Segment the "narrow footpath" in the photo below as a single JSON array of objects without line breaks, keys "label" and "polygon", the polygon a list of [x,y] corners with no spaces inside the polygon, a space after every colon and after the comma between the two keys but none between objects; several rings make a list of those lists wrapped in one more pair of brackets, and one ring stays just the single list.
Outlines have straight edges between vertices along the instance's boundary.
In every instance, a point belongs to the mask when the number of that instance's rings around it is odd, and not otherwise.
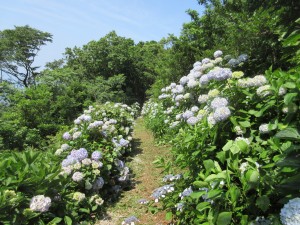
[{"label": "narrow footpath", "polygon": [[134,136],[133,136],[135,145],[132,154],[127,160],[126,165],[130,168],[132,176],[131,180],[133,184],[129,190],[123,191],[121,196],[118,202],[112,206],[108,208],[106,218],[97,222],[95,225],[121,225],[122,221],[127,217],[134,216],[140,220],[139,225],[167,225],[168,223],[165,219],[165,213],[161,212],[156,214],[147,211],[148,207],[139,203],[139,199],[145,199],[153,201],[150,197],[154,189],[162,185],[162,176],[161,171],[163,170],[154,166],[153,161],[157,159],[157,156],[164,157],[168,157],[170,152],[168,147],[164,146],[157,146],[155,143],[154,138],[151,132],[145,128],[142,117],[136,120],[134,131]]}]

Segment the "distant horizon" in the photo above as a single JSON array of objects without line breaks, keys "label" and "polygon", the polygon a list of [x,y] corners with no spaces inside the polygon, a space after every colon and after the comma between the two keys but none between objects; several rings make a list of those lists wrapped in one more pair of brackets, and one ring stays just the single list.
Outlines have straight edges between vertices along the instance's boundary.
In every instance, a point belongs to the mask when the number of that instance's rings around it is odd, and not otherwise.
[{"label": "distant horizon", "polygon": [[42,70],[46,63],[61,59],[66,48],[81,47],[91,41],[96,41],[113,31],[119,36],[132,39],[136,44],[139,42],[158,41],[172,34],[179,37],[183,24],[191,20],[186,10],[191,9],[196,10],[202,15],[203,7],[198,4],[197,0],[152,0],[151,2],[144,0],[128,0],[125,5],[121,0],[112,0],[109,2],[102,0],[73,0],[72,2],[68,0],[13,0],[3,2],[0,6],[1,12],[0,19],[2,22],[0,26],[0,30],[10,29],[14,29],[14,26],[23,26],[27,25],[31,27],[53,35],[53,42],[42,46],[35,60],[34,66],[39,66]]}]

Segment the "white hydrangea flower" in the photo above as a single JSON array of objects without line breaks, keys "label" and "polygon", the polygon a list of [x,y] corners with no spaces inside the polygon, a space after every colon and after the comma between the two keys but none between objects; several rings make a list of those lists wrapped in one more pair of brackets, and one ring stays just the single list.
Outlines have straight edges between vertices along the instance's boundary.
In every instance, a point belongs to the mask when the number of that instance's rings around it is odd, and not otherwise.
[{"label": "white hydrangea flower", "polygon": [[280,216],[281,221],[283,224],[284,225],[299,225],[300,223],[300,198],[295,198],[290,200],[289,201],[289,202],[285,204],[283,208],[281,209]]},{"label": "white hydrangea flower", "polygon": [[219,107],[221,108],[217,108],[213,114],[213,117],[216,122],[222,121],[228,118],[231,114],[231,113],[228,107]]},{"label": "white hydrangea flower", "polygon": [[271,89],[270,91],[271,86],[269,85],[266,85],[259,87],[256,92],[259,97],[265,97],[271,94]]},{"label": "white hydrangea flower", "polygon": [[199,120],[199,118],[193,116],[191,117],[188,119],[187,118],[187,123],[190,125],[195,125]]},{"label": "white hydrangea flower", "polygon": [[84,175],[83,173],[79,172],[75,172],[72,177],[72,180],[76,182],[79,182],[83,179]]},{"label": "white hydrangea flower", "polygon": [[278,94],[281,96],[285,95],[287,92],[286,88],[282,87],[280,87],[279,90]]},{"label": "white hydrangea flower", "polygon": [[73,195],[73,199],[79,202],[84,200],[85,198],[85,194],[80,192],[75,192]]},{"label": "white hydrangea flower", "polygon": [[220,50],[218,50],[214,52],[214,58],[217,58],[223,55],[223,52]]},{"label": "white hydrangea flower", "polygon": [[30,204],[30,208],[32,211],[41,212],[46,212],[48,211],[50,206],[51,206],[51,199],[48,197],[43,196],[45,195],[37,195],[32,198]]},{"label": "white hydrangea flower", "polygon": [[245,162],[241,164],[239,168],[239,170],[240,170],[243,175],[246,170],[247,170],[248,166],[248,162]]},{"label": "white hydrangea flower", "polygon": [[263,134],[265,134],[269,133],[269,131],[268,124],[261,124],[259,127],[259,132]]},{"label": "white hydrangea flower", "polygon": [[238,137],[234,140],[237,141],[243,141],[248,145],[250,145],[250,142],[248,138]]},{"label": "white hydrangea flower", "polygon": [[204,94],[202,96],[201,94],[198,98],[198,102],[201,104],[206,103],[208,101],[209,97],[208,95]]},{"label": "white hydrangea flower", "polygon": [[235,126],[235,128],[234,129],[237,135],[243,135],[244,132],[243,131],[240,126]]},{"label": "white hydrangea flower", "polygon": [[74,140],[80,137],[82,133],[79,131],[78,131],[73,134],[73,138]]}]

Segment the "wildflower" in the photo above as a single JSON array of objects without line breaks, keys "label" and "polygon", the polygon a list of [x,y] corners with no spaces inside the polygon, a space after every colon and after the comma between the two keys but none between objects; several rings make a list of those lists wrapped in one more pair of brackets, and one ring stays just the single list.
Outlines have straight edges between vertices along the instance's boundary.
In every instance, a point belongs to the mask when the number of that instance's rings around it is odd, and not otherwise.
[{"label": "wildflower", "polygon": [[188,196],[192,194],[193,192],[192,188],[190,187],[188,188],[186,188],[183,192],[179,194],[179,198],[180,196],[182,200],[183,198]]},{"label": "wildflower", "polygon": [[213,117],[216,122],[223,121],[228,118],[231,114],[231,113],[228,107],[219,107],[221,108],[217,108],[213,114]]},{"label": "wildflower", "polygon": [[139,221],[135,216],[131,216],[127,218],[122,222],[122,225],[135,225],[136,222],[140,222]]},{"label": "wildflower", "polygon": [[83,173],[79,172],[75,172],[72,177],[72,180],[76,182],[79,182],[83,179],[84,175]]},{"label": "wildflower", "polygon": [[263,134],[265,134],[269,133],[269,131],[268,124],[261,124],[259,127],[259,132]]},{"label": "wildflower", "polygon": [[85,194],[80,192],[74,192],[73,197],[73,199],[79,202],[83,201],[85,198]]},{"label": "wildflower", "polygon": [[37,195],[32,198],[30,204],[30,208],[32,211],[41,212],[46,212],[48,211],[50,206],[51,206],[51,199],[48,197],[43,196],[45,195]]},{"label": "wildflower", "polygon": [[280,216],[281,221],[283,224],[284,225],[296,225],[300,224],[300,198],[295,198],[290,200],[289,201],[289,202],[285,204],[283,208],[281,209]]},{"label": "wildflower", "polygon": [[175,206],[177,211],[178,211],[182,212],[184,207],[184,203],[177,203]]},{"label": "wildflower", "polygon": [[148,204],[149,201],[146,199],[139,199],[138,202],[140,204]]}]

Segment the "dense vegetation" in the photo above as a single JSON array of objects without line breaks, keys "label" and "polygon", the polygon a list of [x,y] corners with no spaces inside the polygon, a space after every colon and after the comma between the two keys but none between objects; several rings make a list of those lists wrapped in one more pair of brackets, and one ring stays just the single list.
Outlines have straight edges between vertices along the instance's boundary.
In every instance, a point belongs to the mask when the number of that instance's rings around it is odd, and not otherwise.
[{"label": "dense vegetation", "polygon": [[[180,171],[185,175],[174,184],[166,186],[171,193],[163,200],[169,217],[180,224],[247,224],[251,221],[259,225],[258,217],[264,216],[266,220],[280,223],[279,214],[282,207],[289,200],[299,196],[299,162],[296,157],[299,152],[299,82],[300,38],[299,1],[268,0],[264,1],[241,0],[237,1],[199,0],[206,8],[202,16],[194,9],[187,10],[192,22],[183,24],[181,35],[177,37],[173,35],[163,38],[158,42],[154,41],[134,43],[132,39],[119,36],[113,31],[96,41],[91,41],[82,47],[66,48],[63,58],[47,63],[44,70],[40,72],[32,65],[41,47],[52,40],[51,34],[26,26],[0,32],[0,61],[1,69],[9,79],[1,80],[0,93],[0,119],[1,181],[0,195],[2,212],[0,218],[2,223],[16,223],[21,220],[32,224],[38,221],[58,223],[63,220],[70,225],[74,221],[91,221],[100,204],[92,205],[92,196],[99,194],[98,200],[117,186],[118,178],[125,173],[118,162],[126,151],[119,151],[120,140],[127,147],[133,117],[130,113],[131,108],[121,104],[114,105],[103,104],[109,101],[130,104],[137,102],[141,104],[151,98],[144,108],[147,124],[159,140],[170,141],[173,145],[174,162],[162,162],[167,172]],[[84,151],[85,158],[76,159],[79,164],[98,149],[102,156],[104,189],[85,192],[84,183],[77,183],[61,175],[61,156],[66,157],[72,149]],[[58,192],[60,200],[39,212],[29,210],[30,200],[35,196],[48,195],[53,201]],[[75,123],[75,129],[82,129],[82,142],[68,140],[68,151],[55,151],[63,142],[61,135]],[[82,173],[91,184],[96,182],[97,176],[87,169],[80,171],[81,165],[71,163],[73,172]],[[87,127],[97,121],[104,122],[96,129],[102,134],[101,139]],[[103,126],[106,121],[112,121],[106,126],[112,126],[111,135],[107,135]],[[41,201],[48,201],[47,197],[39,197]],[[15,214],[10,219],[4,215]],[[90,106],[81,117],[77,117]],[[164,180],[175,180],[170,176]],[[75,209],[81,213],[72,213]],[[56,190],[49,188],[56,185]],[[226,54],[222,55],[219,48]]]}]

